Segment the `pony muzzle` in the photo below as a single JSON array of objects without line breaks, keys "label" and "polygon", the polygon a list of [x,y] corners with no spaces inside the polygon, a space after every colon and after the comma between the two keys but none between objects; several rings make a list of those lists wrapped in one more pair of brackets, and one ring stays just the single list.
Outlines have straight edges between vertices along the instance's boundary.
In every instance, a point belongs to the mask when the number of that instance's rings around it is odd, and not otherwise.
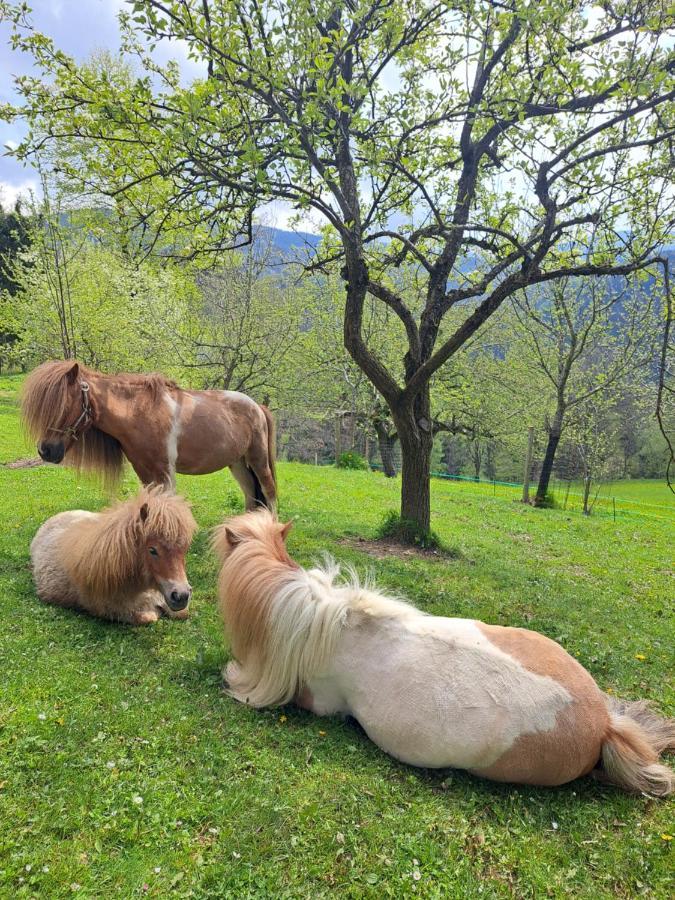
[{"label": "pony muzzle", "polygon": [[185,584],[173,585],[170,584],[166,585],[162,585],[162,592],[169,608],[174,612],[181,611],[187,607],[191,598],[192,590],[189,584]]},{"label": "pony muzzle", "polygon": [[48,442],[42,441],[37,446],[38,453],[41,459],[45,462],[56,464],[61,463],[65,455],[65,446],[63,442]]}]

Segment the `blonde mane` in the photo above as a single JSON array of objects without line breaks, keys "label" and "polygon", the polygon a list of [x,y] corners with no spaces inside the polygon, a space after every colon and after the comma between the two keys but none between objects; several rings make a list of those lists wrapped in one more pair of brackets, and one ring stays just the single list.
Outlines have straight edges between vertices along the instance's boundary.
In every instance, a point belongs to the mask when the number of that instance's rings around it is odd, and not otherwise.
[{"label": "blonde mane", "polygon": [[350,614],[399,617],[415,611],[410,605],[371,591],[352,571],[349,580],[336,583],[340,573],[339,567],[328,559],[324,565],[307,571],[300,568],[288,556],[283,539],[288,526],[281,525],[267,510],[258,510],[226,522],[214,531],[212,547],[223,563],[219,580],[220,608],[237,665],[229,671],[229,694],[255,707],[284,704],[296,697],[310,680],[325,670],[335,652],[337,642]]},{"label": "blonde mane", "polygon": [[62,556],[64,564],[77,584],[88,592],[107,597],[112,597],[141,581],[143,572],[142,545],[151,536],[181,550],[187,549],[197,526],[187,503],[183,498],[166,492],[162,486],[149,486],[142,489],[137,496],[114,505],[98,514],[95,520],[88,519],[68,530],[61,539]]},{"label": "blonde mane", "polygon": [[[101,377],[148,391],[155,401],[163,391],[177,388],[175,383],[156,373],[141,375],[124,374],[109,376],[103,375],[71,359],[45,362],[31,372],[24,383],[21,395],[21,411],[23,424],[27,437],[35,441],[42,440],[49,431],[61,430],[80,414],[80,390],[76,383],[95,377]],[[123,472],[124,456],[121,445],[117,439],[98,429],[95,424],[96,408],[91,404],[95,422],[78,437],[68,449],[66,459],[76,470],[100,477],[108,489],[114,489],[119,481]],[[75,381],[71,375],[75,366],[76,370]]]}]

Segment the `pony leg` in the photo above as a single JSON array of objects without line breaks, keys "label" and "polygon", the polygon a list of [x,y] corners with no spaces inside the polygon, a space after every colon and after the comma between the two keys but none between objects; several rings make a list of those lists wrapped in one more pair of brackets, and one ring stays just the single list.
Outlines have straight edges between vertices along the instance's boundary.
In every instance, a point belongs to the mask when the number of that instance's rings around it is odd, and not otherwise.
[{"label": "pony leg", "polygon": [[154,590],[146,590],[137,595],[129,604],[126,611],[120,619],[134,625],[145,625],[154,623],[164,614],[166,605],[160,593]]},{"label": "pony leg", "polygon": [[258,449],[254,451],[250,450],[246,458],[247,466],[254,479],[256,505],[265,505],[275,516],[277,495],[275,478],[271,468],[266,454],[261,453]]},{"label": "pony leg", "polygon": [[256,483],[256,499],[257,505],[265,505],[276,517],[276,484],[271,471],[267,466],[260,468],[252,465],[250,470],[253,474]]},{"label": "pony leg", "polygon": [[255,510],[258,505],[256,501],[256,488],[255,477],[242,458],[230,466],[230,470],[240,486],[244,494],[245,502],[245,507],[247,511]]}]

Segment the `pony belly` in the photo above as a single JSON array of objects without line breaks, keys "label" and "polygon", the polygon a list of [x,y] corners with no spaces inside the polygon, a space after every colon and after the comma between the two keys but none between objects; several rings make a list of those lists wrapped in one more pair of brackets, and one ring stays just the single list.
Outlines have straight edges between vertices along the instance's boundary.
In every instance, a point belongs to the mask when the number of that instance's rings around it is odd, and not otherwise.
[{"label": "pony belly", "polygon": [[408,764],[427,767],[452,767],[483,771],[495,765],[524,735],[553,733],[553,743],[561,737],[556,730],[559,715],[576,705],[575,697],[555,679],[530,671],[489,644],[474,623],[424,620],[418,630],[413,624],[397,631],[382,624],[365,635],[352,634],[351,647],[344,643],[339,662],[340,681],[350,714],[358,720],[371,739],[386,752]]}]

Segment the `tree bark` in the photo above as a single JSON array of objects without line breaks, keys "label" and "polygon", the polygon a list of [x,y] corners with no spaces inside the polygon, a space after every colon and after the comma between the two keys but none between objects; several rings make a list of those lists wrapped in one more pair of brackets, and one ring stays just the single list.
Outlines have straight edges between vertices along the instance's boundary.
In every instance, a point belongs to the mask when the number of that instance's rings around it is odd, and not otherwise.
[{"label": "tree bark", "polygon": [[564,412],[564,408],[559,404],[556,410],[553,422],[549,430],[548,441],[540,475],[535,500],[535,506],[541,506],[545,505],[549,484],[553,469],[555,458],[561,435]]},{"label": "tree bark", "polygon": [[590,514],[589,501],[592,479],[589,474],[585,474],[584,477],[583,505],[583,515],[589,516]]},{"label": "tree bark", "polygon": [[401,518],[416,523],[423,531],[430,531],[430,485],[431,459],[433,444],[433,432],[430,413],[430,393],[428,382],[413,401],[412,409],[397,410],[394,419],[401,447],[402,461],[402,471]]},{"label": "tree bark", "polygon": [[394,448],[395,444],[398,439],[396,432],[390,432],[384,422],[375,422],[374,425],[378,440],[378,446],[384,473],[386,477],[395,477],[397,473],[394,458]]}]

